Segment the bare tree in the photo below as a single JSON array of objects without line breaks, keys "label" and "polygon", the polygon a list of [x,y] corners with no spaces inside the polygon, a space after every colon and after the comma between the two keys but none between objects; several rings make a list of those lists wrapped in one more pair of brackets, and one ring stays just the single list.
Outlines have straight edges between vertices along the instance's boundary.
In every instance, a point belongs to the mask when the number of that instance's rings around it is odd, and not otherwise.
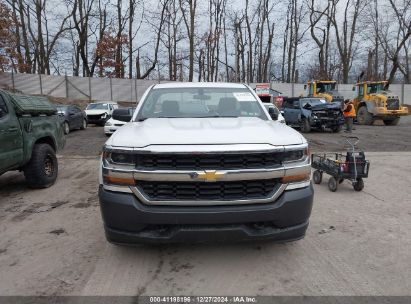
[{"label": "bare tree", "polygon": [[359,17],[362,10],[366,5],[366,1],[362,0],[347,0],[344,7],[342,25],[339,21],[339,14],[337,14],[339,0],[330,0],[330,10],[329,17],[334,28],[337,47],[340,58],[342,78],[343,83],[348,83],[349,73],[352,66],[356,48],[355,41]]},{"label": "bare tree", "polygon": [[310,12],[309,16],[310,22],[310,30],[311,36],[318,48],[318,62],[319,68],[317,76],[323,79],[329,79],[328,68],[328,61],[329,53],[328,55],[329,47],[330,35],[331,21],[327,16],[329,13],[330,7],[330,3],[328,2],[326,7],[321,8],[316,6],[315,0],[306,1]]},{"label": "bare tree", "polygon": [[197,5],[197,0],[179,0],[180,7],[187,32],[189,41],[189,81],[193,81],[194,69],[195,44],[195,21]]}]

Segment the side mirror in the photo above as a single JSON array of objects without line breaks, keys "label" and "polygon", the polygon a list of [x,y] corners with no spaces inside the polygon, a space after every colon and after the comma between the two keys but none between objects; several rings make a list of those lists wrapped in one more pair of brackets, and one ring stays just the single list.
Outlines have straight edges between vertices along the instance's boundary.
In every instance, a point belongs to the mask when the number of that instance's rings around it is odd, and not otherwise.
[{"label": "side mirror", "polygon": [[115,120],[126,122],[130,122],[132,118],[132,116],[130,115],[125,115],[113,114],[112,117]]},{"label": "side mirror", "polygon": [[356,89],[356,87],[354,85],[352,88],[352,91],[355,91]]},{"label": "side mirror", "polygon": [[307,85],[305,83],[304,88],[305,91],[307,89]]},{"label": "side mirror", "polygon": [[271,106],[268,110],[270,117],[275,121],[277,121],[279,116],[279,112],[276,108],[272,107]]}]

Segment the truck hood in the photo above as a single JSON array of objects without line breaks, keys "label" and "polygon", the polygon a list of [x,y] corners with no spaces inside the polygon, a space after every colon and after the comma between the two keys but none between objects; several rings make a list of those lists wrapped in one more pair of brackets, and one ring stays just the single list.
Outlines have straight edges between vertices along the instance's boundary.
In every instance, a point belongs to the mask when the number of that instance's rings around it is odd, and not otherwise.
[{"label": "truck hood", "polygon": [[108,113],[108,112],[107,108],[106,110],[85,110],[86,115],[102,115],[100,114]]},{"label": "truck hood", "polygon": [[284,124],[270,120],[266,121],[253,117],[244,117],[240,118],[154,118],[148,119],[142,122],[132,122],[128,123],[116,132],[105,144],[115,147],[129,147],[142,148],[151,145],[195,145],[242,144],[270,144],[275,146],[294,145],[306,143],[305,138],[298,132]]}]

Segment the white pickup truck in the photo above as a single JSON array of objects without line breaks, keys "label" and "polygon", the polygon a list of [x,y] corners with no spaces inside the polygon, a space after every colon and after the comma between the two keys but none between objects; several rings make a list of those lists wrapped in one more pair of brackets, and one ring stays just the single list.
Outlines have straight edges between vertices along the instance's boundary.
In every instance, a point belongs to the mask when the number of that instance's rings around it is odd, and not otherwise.
[{"label": "white pickup truck", "polygon": [[114,133],[104,146],[100,171],[99,198],[107,240],[113,243],[122,244],[153,242],[181,242],[232,241],[268,239],[280,242],[302,239],[307,229],[313,201],[310,160],[307,141],[301,134],[276,120],[278,113],[266,110],[253,90],[245,84],[217,83],[169,83],[153,85],[147,90],[139,103],[131,121]]}]

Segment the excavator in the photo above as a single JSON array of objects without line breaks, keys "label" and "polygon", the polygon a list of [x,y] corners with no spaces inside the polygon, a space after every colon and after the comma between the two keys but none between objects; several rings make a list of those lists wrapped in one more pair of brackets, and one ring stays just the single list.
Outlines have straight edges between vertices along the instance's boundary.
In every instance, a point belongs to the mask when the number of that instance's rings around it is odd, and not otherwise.
[{"label": "excavator", "polygon": [[356,109],[357,117],[357,123],[363,125],[372,125],[376,119],[383,120],[384,124],[390,126],[398,124],[401,116],[408,115],[408,107],[402,107],[400,100],[398,96],[389,91],[389,81],[360,81],[361,77],[360,76],[358,83],[353,87],[353,91],[357,91],[357,96],[352,101]]},{"label": "excavator", "polygon": [[307,90],[307,97],[314,97],[323,98],[329,102],[344,102],[344,97],[336,91],[336,81],[324,80],[312,80],[314,81],[310,81],[304,86],[304,90]]}]

